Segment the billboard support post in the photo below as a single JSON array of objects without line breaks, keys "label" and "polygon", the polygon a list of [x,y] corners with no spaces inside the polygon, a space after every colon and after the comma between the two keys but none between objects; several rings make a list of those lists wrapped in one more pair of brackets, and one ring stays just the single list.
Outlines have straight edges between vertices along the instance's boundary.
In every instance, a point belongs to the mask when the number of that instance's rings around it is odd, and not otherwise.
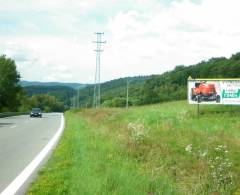
[{"label": "billboard support post", "polygon": [[198,112],[197,116],[198,114],[198,118],[199,120],[200,110],[200,104],[197,104],[197,114]]}]

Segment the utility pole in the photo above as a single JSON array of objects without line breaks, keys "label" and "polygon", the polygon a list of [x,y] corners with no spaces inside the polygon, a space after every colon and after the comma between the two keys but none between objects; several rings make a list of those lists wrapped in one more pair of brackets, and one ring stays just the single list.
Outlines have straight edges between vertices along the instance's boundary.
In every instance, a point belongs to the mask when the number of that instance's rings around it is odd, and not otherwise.
[{"label": "utility pole", "polygon": [[77,95],[77,108],[79,108],[80,101],[79,103],[80,95],[79,88],[76,90],[78,90]]},{"label": "utility pole", "polygon": [[74,110],[76,107],[76,97],[75,95],[72,99],[73,104],[72,102],[73,106]]},{"label": "utility pole", "polygon": [[75,100],[75,108],[77,108],[77,95],[76,93]]},{"label": "utility pole", "polygon": [[72,108],[75,108],[75,96],[73,96],[71,100],[72,104]]},{"label": "utility pole", "polygon": [[99,108],[101,103],[101,78],[100,55],[102,51],[103,53],[103,49],[101,48],[101,44],[107,43],[105,42],[107,41],[102,41],[102,36],[105,34],[102,32],[97,32],[95,33],[96,37],[96,41],[93,42],[96,43],[96,50],[94,50],[96,53],[96,61],[95,78],[94,92],[93,103],[93,107],[95,108]]},{"label": "utility pole", "polygon": [[127,89],[126,102],[126,109],[128,109],[128,103],[129,99],[128,101],[129,97],[129,84],[130,82],[128,76],[127,78]]}]

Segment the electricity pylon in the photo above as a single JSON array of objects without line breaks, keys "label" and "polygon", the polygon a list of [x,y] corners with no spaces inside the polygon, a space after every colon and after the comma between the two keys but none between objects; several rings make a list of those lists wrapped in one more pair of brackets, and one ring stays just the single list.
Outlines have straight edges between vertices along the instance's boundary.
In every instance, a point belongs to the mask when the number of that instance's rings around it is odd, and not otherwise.
[{"label": "electricity pylon", "polygon": [[100,56],[101,52],[103,52],[103,48],[102,50],[101,45],[102,44],[106,43],[106,41],[102,41],[102,36],[105,34],[101,32],[96,32],[96,41],[93,42],[96,43],[96,50],[94,50],[96,53],[96,62],[95,79],[94,92],[93,103],[93,107],[95,108],[99,108],[101,104],[101,75]]}]

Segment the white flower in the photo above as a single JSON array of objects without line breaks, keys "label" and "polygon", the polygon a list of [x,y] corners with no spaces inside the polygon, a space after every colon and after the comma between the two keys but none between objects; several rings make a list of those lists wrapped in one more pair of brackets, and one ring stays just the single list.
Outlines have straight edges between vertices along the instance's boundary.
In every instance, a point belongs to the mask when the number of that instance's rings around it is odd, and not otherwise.
[{"label": "white flower", "polygon": [[149,130],[145,128],[143,123],[136,121],[138,122],[133,123],[129,123],[128,125],[128,129],[132,130],[131,131],[131,137],[134,142],[139,142],[145,138],[148,137],[148,132]]},{"label": "white flower", "polygon": [[199,155],[202,157],[205,157],[206,156],[208,152],[206,151],[205,151]]},{"label": "white flower", "polygon": [[186,146],[185,151],[191,153],[192,151],[192,144],[190,144]]}]

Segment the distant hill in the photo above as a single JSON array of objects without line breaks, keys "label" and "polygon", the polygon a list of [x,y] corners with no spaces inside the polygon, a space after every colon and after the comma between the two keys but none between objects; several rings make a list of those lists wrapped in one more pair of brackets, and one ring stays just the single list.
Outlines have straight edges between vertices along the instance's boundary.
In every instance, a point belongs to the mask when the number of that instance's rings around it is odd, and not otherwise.
[{"label": "distant hill", "polygon": [[27,96],[31,97],[31,96],[39,94],[48,94],[54,96],[59,100],[64,103],[65,107],[70,107],[71,105],[72,99],[76,94],[76,90],[73,88],[66,86],[45,86],[37,85],[35,86],[27,86],[23,87],[24,90]]},{"label": "distant hill", "polygon": [[74,89],[78,89],[78,88],[80,89],[86,87],[84,86],[88,86],[86,84],[74,83],[69,83],[53,82],[45,82],[29,81],[20,81],[20,85],[23,87],[30,86],[47,86],[45,87],[54,86],[63,86],[70,87]]}]

